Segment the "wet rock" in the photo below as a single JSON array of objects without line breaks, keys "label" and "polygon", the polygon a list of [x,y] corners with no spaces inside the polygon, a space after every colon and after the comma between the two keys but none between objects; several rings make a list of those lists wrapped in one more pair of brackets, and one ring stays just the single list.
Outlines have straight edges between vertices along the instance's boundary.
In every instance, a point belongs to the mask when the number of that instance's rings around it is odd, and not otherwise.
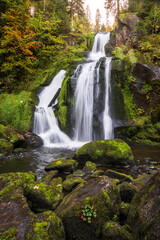
[{"label": "wet rock", "polygon": [[141,239],[151,240],[155,239],[155,240],[160,238],[160,230],[159,226],[160,218],[160,197],[159,199],[160,193],[160,171],[151,177],[151,178],[145,186],[144,185],[138,193],[136,193],[131,203],[131,207],[128,216],[127,220],[127,224],[129,224],[132,229],[134,239],[136,239],[143,240]]},{"label": "wet rock", "polygon": [[110,140],[96,141],[88,143],[84,145],[79,149],[76,152],[73,158],[77,160],[82,163],[83,162],[90,161],[94,162],[98,164],[109,165],[118,165],[122,166],[134,164],[133,155],[131,150],[129,146],[123,141],[119,139],[113,139],[115,140]]},{"label": "wet rock", "polygon": [[113,170],[106,170],[105,175],[109,176],[110,178],[114,178],[120,180],[120,182],[132,182],[133,180],[134,179],[130,176],[123,173],[117,172]]},{"label": "wet rock", "polygon": [[128,215],[130,208],[130,203],[126,203],[122,201],[121,204],[120,209],[119,220],[121,224],[124,224],[128,216]]},{"label": "wet rock", "polygon": [[42,140],[39,136],[34,133],[29,132],[25,131],[24,135],[23,133],[24,141],[20,142],[18,147],[28,148],[32,148],[41,147],[43,145],[43,141]]},{"label": "wet rock", "polygon": [[[66,238],[72,240],[70,239],[83,240],[94,239],[98,239],[101,234],[101,229],[104,222],[114,217],[114,215],[118,215],[119,211],[120,203],[120,198],[118,190],[115,184],[108,177],[104,176],[102,177],[94,178],[87,182],[82,183],[78,186],[70,193],[64,197],[63,201],[60,204],[55,211],[58,216],[61,217],[66,231]],[[83,213],[82,211],[86,205],[92,206],[94,206],[96,210],[96,218],[93,217],[92,212],[90,218],[91,223],[90,224],[82,219],[83,217]]]},{"label": "wet rock", "polygon": [[87,173],[91,173],[95,171],[96,171],[97,167],[96,169],[96,164],[90,161],[87,161],[84,166],[83,169],[84,172]]},{"label": "wet rock", "polygon": [[70,178],[64,181],[63,184],[63,189],[68,192],[72,191],[73,187],[74,188],[79,184],[84,182],[84,180],[82,178],[78,177],[72,177],[74,178]]},{"label": "wet rock", "polygon": [[71,172],[69,173],[73,172],[74,168],[75,170],[78,164],[77,161],[72,159],[67,159],[61,158],[59,159],[58,159],[52,162],[45,167],[46,172],[47,171],[54,170],[59,170],[61,172]]}]

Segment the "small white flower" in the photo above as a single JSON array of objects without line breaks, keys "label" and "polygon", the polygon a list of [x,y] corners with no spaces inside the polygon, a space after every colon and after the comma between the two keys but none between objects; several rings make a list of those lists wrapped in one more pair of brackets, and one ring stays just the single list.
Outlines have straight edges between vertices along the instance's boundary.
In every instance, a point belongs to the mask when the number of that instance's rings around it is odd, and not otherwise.
[{"label": "small white flower", "polygon": [[39,189],[39,186],[34,186],[33,189]]}]

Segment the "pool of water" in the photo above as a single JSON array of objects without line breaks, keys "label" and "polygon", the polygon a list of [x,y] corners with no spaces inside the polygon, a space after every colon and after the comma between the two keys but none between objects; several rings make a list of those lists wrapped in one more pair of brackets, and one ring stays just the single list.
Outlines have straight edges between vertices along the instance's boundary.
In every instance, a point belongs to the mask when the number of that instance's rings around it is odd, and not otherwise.
[{"label": "pool of water", "polygon": [[[6,156],[0,155],[0,173],[16,172],[20,171],[21,172],[32,172],[36,173],[38,179],[39,178],[44,175],[45,171],[44,172],[44,167],[49,163],[59,158],[72,158],[74,154],[78,147],[62,147],[54,146],[50,148],[48,147],[43,147],[35,149],[26,149],[22,152],[18,153],[14,153],[10,155]],[[135,161],[135,165],[131,167],[127,166],[124,168],[117,168],[117,170],[133,176],[137,176],[146,173],[150,173],[154,170],[160,169],[160,149],[156,149],[146,146],[142,146],[136,145],[138,146],[131,146],[134,155]],[[112,169],[112,166],[107,167]]]}]

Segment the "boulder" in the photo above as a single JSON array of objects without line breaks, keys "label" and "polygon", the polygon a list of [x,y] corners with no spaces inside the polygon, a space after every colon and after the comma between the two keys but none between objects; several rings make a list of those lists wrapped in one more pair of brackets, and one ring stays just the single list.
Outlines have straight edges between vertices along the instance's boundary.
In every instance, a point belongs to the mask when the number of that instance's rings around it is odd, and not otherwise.
[{"label": "boulder", "polygon": [[[110,180],[107,176],[102,176],[104,177],[92,178],[90,181],[82,183],[75,188],[72,192],[65,196],[63,200],[54,212],[62,219],[66,232],[66,238],[71,240],[74,239],[79,240],[98,239],[101,234],[101,229],[104,222],[114,217],[114,215],[118,215],[119,211],[120,203],[120,198],[119,193],[114,181]],[[86,217],[85,211],[87,209],[88,214]]]},{"label": "boulder", "polygon": [[50,211],[38,214],[34,214],[30,209],[27,202],[26,198],[24,197],[23,190],[24,185],[33,183],[35,180],[35,175],[28,173],[10,173],[6,174],[0,174],[0,217],[1,221],[0,228],[0,239],[9,239],[26,240],[26,239],[30,240],[35,239],[42,240],[46,239],[65,240],[65,235],[64,228],[62,222],[56,215],[56,214]]},{"label": "boulder", "polygon": [[73,171],[77,166],[78,165],[77,161],[72,159],[67,159],[61,158],[59,159],[58,159],[48,164],[45,168],[46,171],[55,170],[59,170],[61,172],[73,172]]},{"label": "boulder", "polygon": [[87,173],[91,173],[95,171],[96,171],[97,167],[96,169],[96,164],[92,162],[88,161],[87,161],[84,166],[83,169],[84,172]]},{"label": "boulder", "polygon": [[119,139],[115,139],[113,140],[107,140],[90,142],[84,145],[79,149],[76,152],[73,158],[77,160],[82,163],[82,162],[91,161],[101,165],[116,165],[123,166],[130,165],[134,164],[133,155],[131,150],[129,146],[123,141]]},{"label": "boulder", "polygon": [[34,133],[33,133],[26,131],[25,131],[24,135],[23,133],[24,141],[20,142],[19,146],[18,147],[33,148],[41,147],[43,145],[43,141],[42,140],[39,136]]},{"label": "boulder", "polygon": [[90,175],[92,177],[96,177],[103,176],[104,175],[104,171],[102,170],[97,170]]},{"label": "boulder", "polygon": [[127,220],[127,224],[131,227],[134,239],[145,240],[154,240],[160,239],[160,229],[159,227],[160,219],[160,172],[159,170],[155,175],[153,175],[146,185],[145,184],[138,193],[136,193],[131,203],[131,207],[128,216]]}]

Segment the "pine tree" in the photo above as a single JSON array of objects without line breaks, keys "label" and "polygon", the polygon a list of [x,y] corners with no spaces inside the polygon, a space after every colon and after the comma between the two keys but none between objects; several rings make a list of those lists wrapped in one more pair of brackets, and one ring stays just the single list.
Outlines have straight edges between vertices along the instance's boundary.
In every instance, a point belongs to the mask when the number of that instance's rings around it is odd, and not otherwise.
[{"label": "pine tree", "polygon": [[96,10],[95,23],[94,32],[96,33],[100,32],[101,26],[101,17],[100,10],[98,9]]}]

